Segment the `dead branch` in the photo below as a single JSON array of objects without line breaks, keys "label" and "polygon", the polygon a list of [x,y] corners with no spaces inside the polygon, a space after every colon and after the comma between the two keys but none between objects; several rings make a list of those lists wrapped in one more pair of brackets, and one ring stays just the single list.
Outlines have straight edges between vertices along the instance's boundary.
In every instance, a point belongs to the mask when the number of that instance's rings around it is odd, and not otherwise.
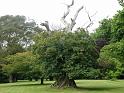
[{"label": "dead branch", "polygon": [[82,5],[77,11],[75,15],[73,20],[76,20],[79,13],[84,7]]},{"label": "dead branch", "polygon": [[76,15],[75,13],[73,20],[71,17],[71,22],[70,27],[71,25],[70,30],[72,30],[76,23],[77,22],[75,22],[77,18],[79,13],[83,8],[83,6],[82,6],[77,10]]},{"label": "dead branch", "polygon": [[90,16],[89,12],[85,9],[86,12],[89,20],[90,22],[85,28],[86,32],[87,31],[89,30],[87,29],[93,25],[93,20],[90,18],[93,17],[95,15],[96,15],[97,12],[91,16]]},{"label": "dead branch", "polygon": [[65,13],[64,14],[61,19],[61,20],[66,27],[68,28],[69,26],[69,24],[65,19],[68,15],[70,12],[70,7],[74,5],[74,0],[71,1],[73,2],[69,5],[66,4],[67,8],[67,12]]},{"label": "dead branch", "polygon": [[74,5],[74,0],[71,1],[73,2],[69,5],[66,4],[67,8],[67,12],[65,13],[64,14],[62,18],[65,19],[67,15],[68,15],[70,11],[70,7]]},{"label": "dead branch", "polygon": [[70,11],[70,7],[74,5],[74,0],[71,1],[73,2],[69,5],[65,5],[67,6],[67,12],[65,13],[64,14],[61,19],[61,20],[65,26],[67,30],[68,31],[72,31],[73,27],[75,26],[76,22],[75,22],[79,13],[83,8],[83,6],[82,6],[79,8],[74,16],[74,18],[71,18],[71,23],[69,23],[64,19],[69,15]]},{"label": "dead branch", "polygon": [[45,26],[46,30],[49,31],[50,31],[49,25],[48,21],[43,22],[45,23],[41,23],[41,26]]}]

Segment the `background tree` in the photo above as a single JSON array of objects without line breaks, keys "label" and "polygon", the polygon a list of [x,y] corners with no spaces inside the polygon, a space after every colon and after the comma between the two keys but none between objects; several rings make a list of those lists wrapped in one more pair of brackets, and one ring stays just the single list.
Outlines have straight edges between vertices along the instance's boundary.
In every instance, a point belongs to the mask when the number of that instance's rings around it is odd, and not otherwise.
[{"label": "background tree", "polygon": [[124,19],[123,21],[124,17],[124,8],[123,10],[117,11],[119,12],[112,17],[114,18],[108,19],[104,19],[100,22],[100,26],[96,29],[96,32],[92,34],[92,36],[96,42],[97,46],[97,49],[100,51],[101,48],[105,45],[109,44],[113,42],[117,42],[121,40],[122,39],[124,39]]},{"label": "background tree", "polygon": [[113,43],[106,46],[102,48],[100,54],[100,59],[99,57],[98,61],[100,65],[100,67],[104,68],[102,70],[103,75],[104,74],[107,74],[105,75],[107,79],[108,78],[119,78],[119,76],[123,75],[124,71],[124,61],[123,63],[124,57],[124,40],[122,40],[119,42]]},{"label": "background tree", "polygon": [[124,19],[123,21],[124,17],[124,9],[119,11],[118,12],[113,18],[112,23],[112,37],[111,42],[117,42],[121,40],[122,39],[124,39]]},{"label": "background tree", "polygon": [[[104,19],[100,22],[100,26],[96,29],[96,32],[92,34],[92,36],[96,42],[97,46],[97,50],[98,49],[100,53],[100,57],[99,57],[98,61],[100,68],[101,72],[101,76],[99,77],[106,78],[122,78],[124,77],[123,74],[124,73],[123,68],[124,70],[123,61],[123,52],[124,44],[123,46],[124,41],[123,43],[124,35],[124,11],[123,7],[121,11],[120,9],[111,19]],[[123,6],[123,0],[118,0],[121,6]]]},{"label": "background tree", "polygon": [[112,25],[112,19],[102,19],[104,20],[100,21],[100,25],[99,26],[96,30],[95,33],[91,34],[91,36],[94,40],[95,41],[97,46],[97,49],[100,53],[100,49],[106,45],[110,43],[111,37],[111,35],[112,31],[111,33]]},{"label": "background tree", "polygon": [[5,62],[4,58],[0,58],[0,83],[5,83],[9,82],[8,79],[7,75],[3,72],[3,69],[2,69],[6,62]]},{"label": "background tree", "polygon": [[27,75],[28,76],[27,74],[32,71],[33,67],[35,64],[35,56],[31,54],[33,53],[29,52],[22,52],[24,53],[19,53],[12,55],[10,55],[6,57],[6,61],[9,62],[7,64],[3,66],[3,71],[6,72],[9,77],[9,81],[12,82],[13,82],[17,81],[18,77],[18,74],[20,76],[25,75],[23,76]]},{"label": "background tree", "polygon": [[30,50],[30,46],[34,43],[32,39],[33,36],[37,33],[41,32],[42,30],[42,29],[38,27],[34,20],[27,20],[25,16],[18,16],[20,15],[14,16],[10,15],[7,15],[0,17],[0,58],[1,62],[0,65],[2,65],[2,68],[4,63],[6,66],[6,62],[2,60],[4,58],[9,55],[13,55],[17,53],[27,51],[25,50]]},{"label": "background tree", "polygon": [[17,16],[8,15],[0,17],[0,48],[4,49],[6,51],[8,52],[6,53],[13,54],[23,51],[22,52],[24,51],[23,48],[29,46],[33,43],[32,38],[33,35],[39,31],[38,27],[34,21],[32,20],[27,20],[25,16],[19,16],[19,15]]}]

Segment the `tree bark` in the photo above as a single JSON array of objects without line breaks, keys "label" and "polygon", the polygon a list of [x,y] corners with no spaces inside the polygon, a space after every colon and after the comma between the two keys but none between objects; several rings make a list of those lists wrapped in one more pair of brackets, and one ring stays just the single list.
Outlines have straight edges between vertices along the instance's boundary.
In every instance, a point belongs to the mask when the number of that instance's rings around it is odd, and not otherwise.
[{"label": "tree bark", "polygon": [[13,75],[11,75],[13,74],[9,75],[9,83],[12,83],[13,81]]},{"label": "tree bark", "polygon": [[39,84],[43,85],[43,78],[41,78],[41,83]]},{"label": "tree bark", "polygon": [[67,76],[65,77],[63,77],[57,78],[55,82],[53,82],[55,83],[51,85],[54,87],[61,88],[69,88],[67,87],[76,88],[77,87],[75,81],[73,79],[69,79],[69,77]]},{"label": "tree bark", "polygon": [[45,23],[41,23],[41,26],[45,26],[47,31],[50,31],[50,29],[48,21],[45,21]]},{"label": "tree bark", "polygon": [[32,81],[32,78],[27,79],[30,81]]},{"label": "tree bark", "polygon": [[16,75],[12,74],[10,74],[9,77],[9,81],[10,83],[17,82],[17,78]]},{"label": "tree bark", "polygon": [[49,76],[49,80],[52,81],[53,81],[53,77],[51,76]]}]

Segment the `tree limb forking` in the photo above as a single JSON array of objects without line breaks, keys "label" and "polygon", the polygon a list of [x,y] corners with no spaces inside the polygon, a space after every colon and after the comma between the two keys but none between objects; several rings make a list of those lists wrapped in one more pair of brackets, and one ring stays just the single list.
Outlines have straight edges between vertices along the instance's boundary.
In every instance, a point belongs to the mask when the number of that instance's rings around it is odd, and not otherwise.
[{"label": "tree limb forking", "polygon": [[67,15],[68,15],[70,11],[70,7],[74,5],[74,0],[71,1],[73,2],[69,5],[67,5],[67,12],[65,13],[64,14],[62,18],[65,19]]},{"label": "tree limb forking", "polygon": [[72,30],[76,23],[77,22],[75,22],[77,18],[79,13],[84,7],[82,6],[77,10],[76,15],[75,13],[73,20],[71,17],[71,23],[70,25],[71,27],[70,26],[71,30]]},{"label": "tree limb forking", "polygon": [[70,12],[70,7],[74,5],[74,0],[71,1],[73,2],[69,5],[66,4],[67,8],[67,12],[65,13],[64,14],[61,19],[62,23],[66,26],[67,29],[69,26],[69,24],[65,19],[68,15]]},{"label": "tree limb forking", "polygon": [[71,1],[73,2],[69,5],[67,5],[67,12],[65,13],[64,14],[61,19],[61,20],[65,26],[67,31],[71,32],[76,23],[77,22],[75,22],[79,13],[83,8],[83,6],[80,7],[77,11],[74,16],[74,18],[71,18],[71,23],[69,23],[64,19],[69,15],[70,11],[70,7],[74,5],[74,0]]},{"label": "tree limb forking", "polygon": [[[70,5],[66,4],[67,8],[67,12],[65,12],[63,16],[61,18],[62,23],[66,26],[65,27],[66,31],[71,32],[73,29],[76,23],[76,18],[77,20],[78,15],[80,12],[84,7],[85,6],[81,6],[76,12],[73,18],[71,18],[71,22],[70,23],[65,20],[67,16],[68,16],[70,12],[70,8],[74,5],[74,0],[72,0],[71,4]],[[84,28],[87,32],[87,29],[93,25],[93,22],[91,18],[93,16],[90,16],[89,12],[85,9],[86,12],[89,20],[91,22]],[[50,31],[49,25],[48,21],[43,22],[45,23],[41,23],[41,26],[45,26],[46,30],[49,31]],[[96,13],[93,15],[94,16]]]}]

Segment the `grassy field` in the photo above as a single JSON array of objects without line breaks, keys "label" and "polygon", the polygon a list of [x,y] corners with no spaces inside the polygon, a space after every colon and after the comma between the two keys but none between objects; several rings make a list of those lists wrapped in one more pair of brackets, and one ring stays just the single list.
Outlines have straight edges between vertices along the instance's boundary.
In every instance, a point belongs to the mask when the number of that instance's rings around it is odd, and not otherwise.
[{"label": "grassy field", "polygon": [[52,88],[51,89],[50,84],[54,82],[50,82],[46,81],[44,85],[40,85],[39,83],[41,82],[34,82],[36,81],[31,82],[25,81],[26,82],[22,81],[15,83],[0,84],[0,93],[124,93],[124,80],[111,81],[107,80],[78,80],[76,81],[78,88],[76,89],[60,89]]}]

